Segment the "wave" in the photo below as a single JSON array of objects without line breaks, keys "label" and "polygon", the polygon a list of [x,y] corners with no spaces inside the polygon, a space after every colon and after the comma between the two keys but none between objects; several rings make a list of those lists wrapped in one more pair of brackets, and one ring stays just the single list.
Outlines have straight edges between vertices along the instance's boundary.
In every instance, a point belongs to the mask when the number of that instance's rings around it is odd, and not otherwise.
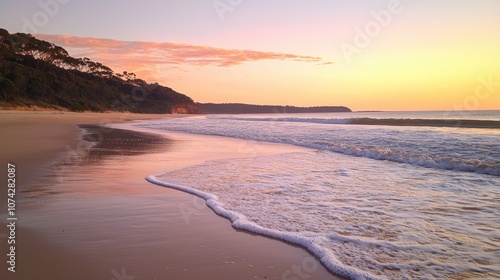
[{"label": "wave", "polygon": [[[469,272],[488,276],[500,273],[493,268],[494,253],[487,252],[489,260],[483,259],[483,255],[495,239],[495,223],[482,223],[495,220],[495,200],[500,172],[500,152],[498,148],[498,133],[494,131],[461,131],[442,129],[404,129],[393,127],[370,128],[351,126],[338,126],[292,123],[273,124],[256,118],[253,122],[228,117],[210,116],[211,117],[172,119],[150,122],[138,126],[197,134],[215,135],[266,142],[283,143],[313,148],[315,151],[258,157],[259,142],[239,147],[252,157],[208,162],[147,177],[149,182],[193,194],[204,199],[208,207],[221,216],[229,219],[233,227],[293,243],[303,247],[316,256],[329,271],[354,279],[403,278],[431,279],[436,278],[467,278]],[[455,172],[436,172],[411,165],[494,175],[487,176]],[[464,264],[463,259],[480,260],[486,265],[470,262]],[[407,164],[392,164],[400,161]],[[198,174],[212,174],[204,177]]]},{"label": "wave", "polygon": [[263,227],[251,221],[244,215],[240,213],[226,209],[223,203],[221,203],[216,195],[204,192],[193,188],[167,183],[160,180],[156,177],[168,172],[169,171],[155,175],[151,175],[145,178],[148,182],[165,187],[175,189],[198,196],[206,201],[206,205],[210,208],[217,214],[230,220],[233,227],[236,228],[249,231],[258,234],[281,240],[304,247],[317,257],[318,257],[323,265],[333,273],[352,279],[359,279],[374,280],[379,278],[364,271],[342,264],[335,255],[320,246],[313,240],[297,233],[288,232],[271,229]]},{"label": "wave", "polygon": [[444,119],[384,119],[362,118],[358,118],[356,119],[350,119],[348,123],[350,124],[367,125],[378,125],[401,126],[423,126],[442,127],[483,128],[500,128],[500,121],[488,120],[462,120],[452,119],[448,120]]},{"label": "wave", "polygon": [[[498,136],[496,131],[492,134],[487,133],[475,134],[428,130],[408,131],[382,127],[365,132],[363,127],[338,126],[334,129],[327,129],[310,123],[348,124],[347,121],[361,124],[370,120],[383,121],[383,119],[342,119],[300,118],[249,118],[210,116],[204,119],[190,120],[184,119],[165,122],[152,122],[138,125],[144,127],[156,129],[163,129],[190,133],[231,137],[248,140],[288,144],[378,160],[383,160],[436,169],[478,173],[496,176],[500,176],[500,152],[498,148]],[[487,123],[500,123],[500,121],[477,120],[472,123],[462,120],[461,122],[470,126],[482,123],[483,129]],[[415,123],[416,120],[400,119],[400,123]],[[448,122],[445,120],[421,120],[427,122]]]},{"label": "wave", "polygon": [[417,151],[411,152],[406,152],[396,148],[390,149],[383,147],[360,147],[343,144],[339,145],[330,143],[293,143],[289,142],[288,144],[292,144],[320,150],[325,150],[342,154],[379,160],[385,160],[399,163],[403,163],[428,168],[457,171],[466,172],[470,172],[495,176],[500,176],[500,162],[491,160],[472,158],[466,159],[448,155],[444,150],[434,154],[428,154],[431,152],[421,153]]},{"label": "wave", "polygon": [[417,126],[440,127],[472,128],[500,129],[500,121],[492,120],[479,120],[457,119],[398,119],[390,118],[386,119],[372,118],[336,118],[332,119],[324,118],[297,118],[293,117],[281,118],[249,118],[227,117],[214,117],[212,118],[220,119],[246,121],[256,121],[279,122],[302,122],[307,123],[330,124],[357,125],[373,125],[396,126]]}]

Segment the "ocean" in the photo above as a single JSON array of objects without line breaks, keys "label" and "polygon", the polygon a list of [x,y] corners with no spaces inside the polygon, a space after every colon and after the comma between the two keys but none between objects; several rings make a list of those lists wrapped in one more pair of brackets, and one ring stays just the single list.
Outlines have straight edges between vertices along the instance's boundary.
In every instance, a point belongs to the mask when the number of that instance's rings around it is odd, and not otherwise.
[{"label": "ocean", "polygon": [[[434,112],[381,112],[243,115],[212,115],[150,121],[136,126],[186,133],[223,136],[258,141],[240,146],[242,150],[255,155],[250,157],[211,161],[150,176],[149,181],[195,194],[204,198],[215,212],[230,219],[234,227],[243,229],[303,246],[319,258],[324,265],[334,273],[355,279],[500,279],[500,111]],[[281,143],[311,148],[300,152],[292,152],[273,155],[258,155],[259,142]]]}]

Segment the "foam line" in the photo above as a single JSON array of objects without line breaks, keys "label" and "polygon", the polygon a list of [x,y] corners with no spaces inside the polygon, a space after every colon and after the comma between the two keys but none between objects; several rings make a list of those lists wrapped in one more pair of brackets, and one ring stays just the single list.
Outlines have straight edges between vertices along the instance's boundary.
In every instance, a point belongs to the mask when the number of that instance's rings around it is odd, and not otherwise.
[{"label": "foam line", "polygon": [[165,187],[171,188],[195,195],[205,200],[208,207],[212,209],[217,214],[230,220],[233,227],[249,231],[258,234],[286,241],[303,247],[319,258],[322,264],[333,273],[339,275],[353,279],[365,280],[378,279],[382,279],[363,271],[344,265],[332,254],[319,246],[311,239],[295,233],[283,232],[262,227],[248,220],[248,218],[240,213],[226,209],[223,203],[219,202],[217,196],[209,193],[204,192],[188,187],[166,183],[156,178],[164,173],[159,174],[152,175],[145,178],[148,182]]}]

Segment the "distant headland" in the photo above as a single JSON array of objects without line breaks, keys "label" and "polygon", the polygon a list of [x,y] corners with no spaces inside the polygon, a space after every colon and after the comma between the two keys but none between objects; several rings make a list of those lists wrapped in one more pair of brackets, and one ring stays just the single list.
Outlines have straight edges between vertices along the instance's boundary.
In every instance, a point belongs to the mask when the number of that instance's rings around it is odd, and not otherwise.
[{"label": "distant headland", "polygon": [[196,103],[199,113],[206,114],[238,114],[269,113],[318,113],[341,112],[353,112],[349,108],[342,106],[326,106],[304,107],[287,106],[271,105],[256,105],[236,103],[226,103],[222,104],[206,103]]}]

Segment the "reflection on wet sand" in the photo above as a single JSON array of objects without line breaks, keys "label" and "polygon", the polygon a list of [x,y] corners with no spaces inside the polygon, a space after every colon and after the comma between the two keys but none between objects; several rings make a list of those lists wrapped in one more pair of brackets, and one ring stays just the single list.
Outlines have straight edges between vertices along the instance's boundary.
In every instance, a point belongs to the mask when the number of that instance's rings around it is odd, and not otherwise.
[{"label": "reflection on wet sand", "polygon": [[95,144],[89,148],[88,153],[85,158],[85,163],[94,163],[105,158],[115,156],[128,156],[139,155],[149,153],[153,153],[161,151],[168,151],[172,141],[161,136],[133,131],[111,128],[95,125],[78,125],[85,130],[83,137],[83,140]]},{"label": "reflection on wet sand", "polygon": [[[127,130],[112,128],[96,125],[78,125],[83,131],[82,139],[78,144],[76,148],[67,148],[65,153],[52,162],[51,166],[47,166],[37,182],[25,187],[21,192],[27,197],[38,197],[47,196],[70,192],[76,188],[61,188],[59,184],[69,185],[73,182],[78,182],[82,183],[90,180],[92,176],[103,177],[99,172],[93,173],[83,166],[95,166],[103,164],[106,159],[110,160],[119,157],[136,156],[164,152],[169,152],[173,141],[158,135]],[[81,175],[75,178],[75,171]]]}]

